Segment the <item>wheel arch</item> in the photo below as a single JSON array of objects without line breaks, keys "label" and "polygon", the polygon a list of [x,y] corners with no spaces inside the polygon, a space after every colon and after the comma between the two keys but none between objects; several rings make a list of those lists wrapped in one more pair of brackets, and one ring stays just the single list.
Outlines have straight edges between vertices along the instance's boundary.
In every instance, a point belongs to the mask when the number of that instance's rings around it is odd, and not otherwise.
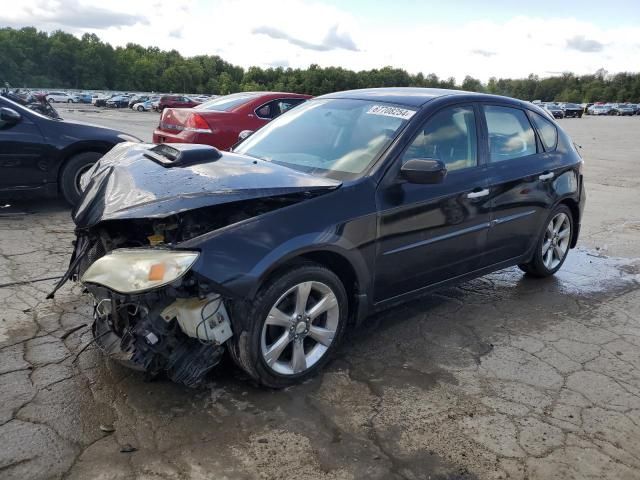
[{"label": "wheel arch", "polygon": [[339,251],[328,246],[298,252],[283,259],[263,273],[256,285],[254,294],[274,277],[284,270],[304,262],[312,262],[331,270],[342,282],[347,293],[350,322],[357,323],[363,319],[368,311],[368,305],[366,292],[368,283],[367,273],[357,266],[347,253]]},{"label": "wheel arch", "polygon": [[559,201],[556,206],[560,205],[564,205],[568,207],[572,215],[573,224],[574,228],[573,227],[572,237],[570,245],[571,249],[575,247],[577,243],[579,230],[580,220],[580,212],[578,203],[572,197],[568,197]]}]

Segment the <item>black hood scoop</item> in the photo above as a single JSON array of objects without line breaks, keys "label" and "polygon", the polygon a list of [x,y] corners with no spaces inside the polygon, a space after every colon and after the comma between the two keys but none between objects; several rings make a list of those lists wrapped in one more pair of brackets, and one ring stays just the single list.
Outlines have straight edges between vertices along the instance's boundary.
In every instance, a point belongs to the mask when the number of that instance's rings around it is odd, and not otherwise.
[{"label": "black hood scoop", "polygon": [[192,144],[159,144],[147,150],[143,155],[147,158],[167,168],[175,167],[179,167],[216,161],[222,157],[221,152],[214,147],[208,145]]}]

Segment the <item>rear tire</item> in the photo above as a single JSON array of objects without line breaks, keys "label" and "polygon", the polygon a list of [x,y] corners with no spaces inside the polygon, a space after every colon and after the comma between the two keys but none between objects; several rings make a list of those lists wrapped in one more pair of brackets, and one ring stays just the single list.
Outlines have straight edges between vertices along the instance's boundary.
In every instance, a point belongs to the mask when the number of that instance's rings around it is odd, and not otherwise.
[{"label": "rear tire", "polygon": [[80,177],[104,155],[97,152],[83,152],[71,157],[64,166],[60,175],[60,189],[63,197],[70,205],[75,206],[78,202],[82,194],[79,184]]},{"label": "rear tire", "polygon": [[550,276],[556,273],[562,266],[567,257],[569,252],[574,231],[573,217],[569,208],[565,205],[561,204],[556,207],[550,214],[545,223],[542,231],[536,244],[534,256],[530,262],[518,265],[521,270],[534,277],[542,278]]},{"label": "rear tire", "polygon": [[[236,364],[262,385],[273,388],[283,388],[303,381],[315,375],[326,363],[338,347],[346,326],[348,315],[348,303],[346,291],[340,279],[329,269],[311,262],[304,262],[283,271],[265,284],[251,304],[247,313],[244,329],[236,333],[228,343],[230,355]],[[313,309],[320,305],[320,313]]]},{"label": "rear tire", "polygon": [[144,111],[144,107],[140,106],[138,106],[137,109],[137,111],[141,112]]}]

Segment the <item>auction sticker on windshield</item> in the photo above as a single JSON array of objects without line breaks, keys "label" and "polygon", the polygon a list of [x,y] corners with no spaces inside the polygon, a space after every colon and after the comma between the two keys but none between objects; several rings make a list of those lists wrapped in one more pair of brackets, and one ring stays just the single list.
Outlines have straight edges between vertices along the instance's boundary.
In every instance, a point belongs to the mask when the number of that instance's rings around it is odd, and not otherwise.
[{"label": "auction sticker on windshield", "polygon": [[388,116],[392,117],[399,118],[406,120],[410,119],[416,112],[413,110],[390,106],[377,105],[373,105],[366,113],[368,114]]}]

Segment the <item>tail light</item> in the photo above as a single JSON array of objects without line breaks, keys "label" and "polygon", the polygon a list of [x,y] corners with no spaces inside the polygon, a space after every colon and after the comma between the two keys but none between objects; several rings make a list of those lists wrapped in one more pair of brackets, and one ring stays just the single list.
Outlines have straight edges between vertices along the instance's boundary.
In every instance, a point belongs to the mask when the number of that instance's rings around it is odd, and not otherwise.
[{"label": "tail light", "polygon": [[172,131],[184,131],[198,133],[213,133],[209,125],[203,117],[196,113],[186,111],[182,109],[175,110],[171,109],[165,109],[162,114],[160,121],[160,129]]},{"label": "tail light", "polygon": [[196,113],[191,113],[187,119],[184,130],[192,132],[201,133],[213,133],[209,125],[203,117]]}]

